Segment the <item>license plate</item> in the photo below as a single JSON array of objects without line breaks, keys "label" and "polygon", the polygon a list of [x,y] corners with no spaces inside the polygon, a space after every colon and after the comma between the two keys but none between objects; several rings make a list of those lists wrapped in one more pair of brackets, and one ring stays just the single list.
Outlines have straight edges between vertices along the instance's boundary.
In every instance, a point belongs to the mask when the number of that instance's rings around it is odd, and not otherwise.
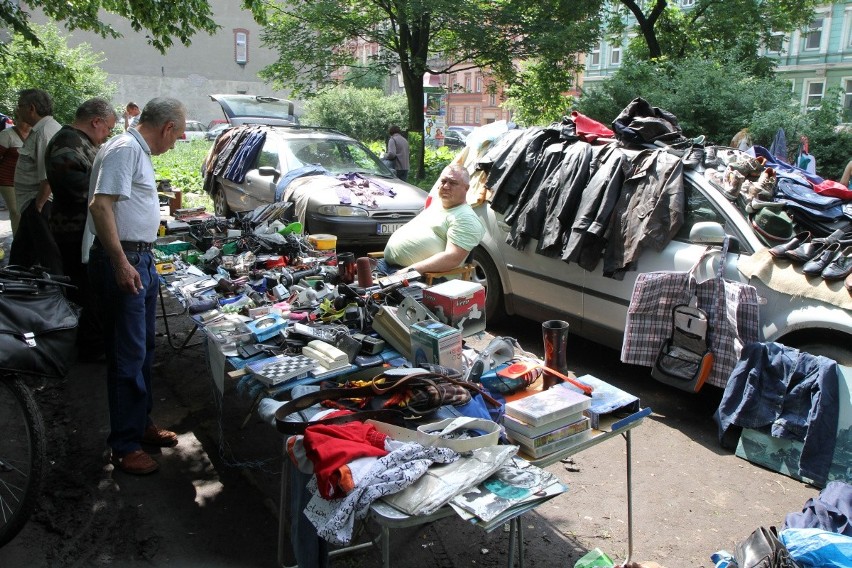
[{"label": "license plate", "polygon": [[377,235],[389,235],[391,234],[404,225],[404,223],[378,223],[377,226]]}]

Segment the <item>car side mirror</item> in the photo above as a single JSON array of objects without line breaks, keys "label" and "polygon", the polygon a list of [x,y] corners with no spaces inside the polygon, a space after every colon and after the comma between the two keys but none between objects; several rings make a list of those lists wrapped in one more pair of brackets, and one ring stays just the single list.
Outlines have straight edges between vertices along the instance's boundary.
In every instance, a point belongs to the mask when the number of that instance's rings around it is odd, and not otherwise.
[{"label": "car side mirror", "polygon": [[715,245],[721,245],[726,237],[729,237],[729,252],[737,254],[740,250],[740,243],[738,237],[727,235],[722,225],[717,222],[703,221],[701,222],[696,222],[692,227],[689,234],[690,241],[696,244]]},{"label": "car side mirror", "polygon": [[271,166],[264,166],[260,167],[258,171],[260,176],[272,176],[276,181],[280,175],[280,171],[275,168]]}]

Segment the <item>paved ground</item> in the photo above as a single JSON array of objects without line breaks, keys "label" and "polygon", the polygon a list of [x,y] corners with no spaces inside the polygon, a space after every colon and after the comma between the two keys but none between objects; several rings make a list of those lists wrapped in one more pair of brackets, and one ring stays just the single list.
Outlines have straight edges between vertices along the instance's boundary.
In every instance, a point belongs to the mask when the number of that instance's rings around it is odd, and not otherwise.
[{"label": "paved ground", "polygon": [[[78,365],[65,381],[34,382],[49,427],[52,466],[38,512],[17,539],[0,550],[0,567],[176,566],[275,566],[280,442],[273,428],[256,420],[239,429],[249,403],[229,386],[222,397],[212,388],[203,351],[197,346],[176,354],[160,336],[156,374],[156,421],[180,433],[180,445],[155,457],[163,464],[160,473],[138,479],[113,471],[106,458],[107,414],[102,364]],[[578,374],[590,372],[636,394],[655,412],[633,435],[635,560],[654,560],[670,568],[712,566],[708,555],[719,549],[729,549],[760,525],[780,525],[786,513],[797,511],[818,490],[739,459],[718,446],[712,415],[721,395],[715,388],[694,397],[655,383],[644,369],[619,364],[618,353],[574,338],[569,343],[569,367]],[[587,550],[598,546],[615,558],[624,558],[627,549],[624,444],[616,438],[576,456],[572,463],[551,465],[551,470],[570,486],[569,492],[524,517],[527,567],[570,567]],[[426,526],[395,531],[392,536],[392,564],[399,568],[505,566],[509,533],[500,529],[488,534],[459,520],[451,519]],[[521,320],[489,332],[516,337],[531,351],[541,354],[540,326]],[[377,550],[335,557],[332,567],[373,567],[381,564]],[[0,242],[9,229],[5,214],[0,212]],[[185,325],[172,325],[175,340],[181,340]]]}]

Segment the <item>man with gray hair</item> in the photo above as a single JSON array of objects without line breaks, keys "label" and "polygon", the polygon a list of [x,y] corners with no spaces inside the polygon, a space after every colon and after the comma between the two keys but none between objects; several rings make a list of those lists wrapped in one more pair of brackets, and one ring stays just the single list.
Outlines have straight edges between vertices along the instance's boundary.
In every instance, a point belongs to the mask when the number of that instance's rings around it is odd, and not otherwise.
[{"label": "man with gray hair", "polygon": [[177,434],[156,426],[150,416],[153,407],[152,366],[154,355],[156,306],[159,282],[152,253],[160,222],[160,208],[151,156],[162,154],[172,148],[185,131],[186,107],[174,98],[155,98],[147,103],[141,113],[139,124],[105,143],[94,160],[89,191],[89,230],[96,236],[89,255],[88,270],[93,292],[97,298],[103,324],[107,363],[107,381],[110,416],[110,433],[107,440],[112,452],[111,460],[115,467],[127,473],[139,475],[155,472],[160,466],[141,446],[171,447],[178,443]]},{"label": "man with gray hair", "polygon": [[83,308],[77,333],[78,357],[82,360],[96,360],[103,355],[102,332],[91,295],[86,268],[81,256],[84,230],[87,218],[89,185],[93,162],[99,148],[109,136],[117,121],[117,115],[110,103],[101,98],[92,98],[82,103],[76,110],[74,122],[61,128],[47,146],[45,157],[46,174],[53,194],[53,202],[50,220],[50,229],[59,251],[63,272],[77,288],[68,290],[68,297]]},{"label": "man with gray hair", "polygon": [[52,241],[47,224],[51,211],[51,189],[47,178],[44,158],[47,146],[54,135],[60,130],[61,126],[53,117],[53,101],[48,93],[40,89],[24,89],[19,92],[17,110],[20,120],[32,126],[32,130],[20,150],[14,178],[16,201],[21,217],[10,253],[10,263],[24,265],[40,264],[52,271],[62,271],[55,246]]},{"label": "man with gray hair", "polygon": [[478,216],[466,201],[467,191],[469,187],[469,174],[462,165],[452,164],[444,168],[439,178],[437,196],[441,203],[431,203],[419,214],[392,234],[386,246],[379,270],[390,273],[404,267],[423,273],[448,271],[462,265],[472,249],[478,245],[485,233],[485,229]]}]

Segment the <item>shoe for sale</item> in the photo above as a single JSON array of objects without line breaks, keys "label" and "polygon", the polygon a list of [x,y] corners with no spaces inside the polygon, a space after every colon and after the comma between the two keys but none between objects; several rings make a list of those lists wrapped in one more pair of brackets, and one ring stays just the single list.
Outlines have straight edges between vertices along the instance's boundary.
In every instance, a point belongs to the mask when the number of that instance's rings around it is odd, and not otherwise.
[{"label": "shoe for sale", "polygon": [[839,243],[835,242],[830,244],[824,244],[822,248],[815,254],[813,258],[804,265],[802,271],[809,276],[820,276],[838,253],[840,249]]},{"label": "shoe for sale", "polygon": [[159,464],[143,450],[140,449],[123,456],[111,456],[111,462],[116,468],[126,473],[134,475],[146,475],[154,472],[159,469]]},{"label": "shoe for sale", "polygon": [[811,233],[808,231],[804,231],[795,235],[794,238],[787,242],[776,246],[769,249],[769,254],[776,258],[786,258],[787,251],[793,250],[811,238]]},{"label": "shoe for sale", "polygon": [[745,177],[739,172],[728,167],[725,172],[723,178],[723,193],[725,197],[734,202],[740,194],[741,188]]},{"label": "shoe for sale", "polygon": [[828,264],[822,272],[822,276],[824,280],[833,281],[846,279],[852,272],[852,246],[847,246]]},{"label": "shoe for sale", "polygon": [[146,429],[143,435],[141,442],[147,445],[163,447],[173,447],[177,445],[178,439],[177,434],[171,431],[159,428],[153,424],[150,424]]},{"label": "shoe for sale", "polygon": [[717,150],[717,146],[713,145],[709,145],[704,148],[704,164],[705,168],[709,169],[713,169],[717,168],[722,165],[722,160],[718,156]]},{"label": "shoe for sale", "polygon": [[728,164],[729,167],[740,173],[746,178],[754,179],[758,177],[763,170],[766,159],[762,156],[754,158],[746,155],[737,160]]},{"label": "shoe for sale", "polygon": [[824,238],[816,238],[808,242],[805,242],[798,247],[787,251],[785,255],[791,261],[798,264],[803,264],[811,260],[827,244],[831,244],[838,241],[843,235],[843,230],[838,230]]},{"label": "shoe for sale", "polygon": [[759,196],[766,201],[770,201],[774,198],[777,185],[777,178],[774,169],[770,167],[766,167],[761,173],[758,179],[754,184],[758,191]]},{"label": "shoe for sale", "polygon": [[852,274],[851,274],[845,279],[844,284],[847,290],[851,295],[852,293]]},{"label": "shoe for sale", "polygon": [[698,168],[703,169],[704,153],[704,146],[700,144],[693,144],[685,153],[682,160],[684,168],[691,170]]}]

